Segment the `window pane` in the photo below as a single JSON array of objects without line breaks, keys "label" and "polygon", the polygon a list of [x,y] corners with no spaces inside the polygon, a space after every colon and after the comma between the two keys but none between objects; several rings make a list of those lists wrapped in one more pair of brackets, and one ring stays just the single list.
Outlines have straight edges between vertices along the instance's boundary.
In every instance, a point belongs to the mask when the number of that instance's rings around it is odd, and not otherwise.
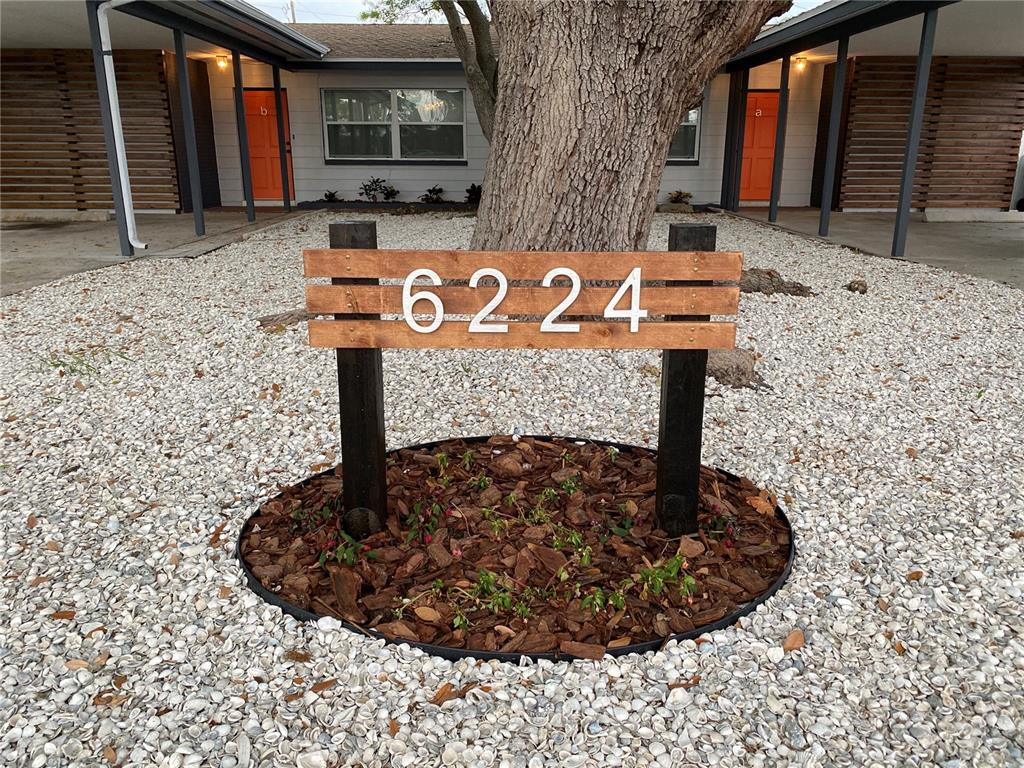
[{"label": "window pane", "polygon": [[400,132],[401,158],[454,158],[461,159],[463,155],[463,125],[401,125]]},{"label": "window pane", "polygon": [[463,94],[462,90],[420,90],[400,89],[397,93],[397,107],[400,122],[453,123],[460,123],[464,121]]},{"label": "window pane", "polygon": [[687,123],[698,124],[700,117],[700,108],[696,108],[688,111],[683,122]]},{"label": "window pane", "polygon": [[330,157],[379,157],[390,158],[392,154],[390,125],[361,125],[327,124],[328,152]]},{"label": "window pane", "polygon": [[697,125],[689,124],[684,124],[679,129],[672,140],[669,151],[669,158],[678,159],[696,159],[696,147]]},{"label": "window pane", "polygon": [[389,122],[391,118],[390,95],[389,90],[324,90],[324,105],[326,120],[331,121],[346,121]]}]

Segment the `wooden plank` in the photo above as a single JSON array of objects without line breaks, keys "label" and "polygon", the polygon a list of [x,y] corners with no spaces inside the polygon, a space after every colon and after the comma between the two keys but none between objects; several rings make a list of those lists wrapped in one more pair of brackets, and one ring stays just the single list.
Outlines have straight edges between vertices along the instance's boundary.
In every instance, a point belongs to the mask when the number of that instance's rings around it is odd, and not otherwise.
[{"label": "wooden plank", "polygon": [[542,251],[516,252],[511,251],[409,250],[307,249],[304,253],[305,277],[384,278],[403,278],[417,268],[433,269],[442,279],[467,279],[478,269],[485,267],[500,269],[509,280],[540,280],[554,266],[576,270],[582,280],[624,280],[635,266],[642,266],[644,280],[704,281],[709,280],[739,280],[742,268],[742,258],[739,252],[555,252]]},{"label": "wooden plank", "polygon": [[423,349],[439,348],[500,349],[516,348],[543,349],[727,349],[735,347],[735,322],[641,322],[636,333],[631,333],[628,323],[582,322],[578,332],[541,332],[539,322],[509,322],[507,333],[469,333],[469,322],[445,321],[433,333],[420,333],[412,330],[404,320],[364,320],[344,321],[315,319],[308,322],[310,345],[318,348],[363,349],[390,348]]},{"label": "wooden plank", "polygon": [[[383,286],[310,284],[306,286],[307,311],[313,314],[352,313],[387,314],[402,314],[402,286],[394,285]],[[739,288],[732,286],[698,287],[662,287],[654,286],[641,289],[641,305],[651,316],[673,314],[700,315],[732,315],[738,311]],[[545,315],[565,297],[565,286],[541,287],[518,287],[512,286],[494,313],[502,315]],[[465,286],[444,286],[431,289],[442,300],[446,314],[476,314],[495,294],[495,287],[482,285],[476,289]],[[576,315],[601,315],[617,289],[610,287],[584,286],[570,311]]]}]

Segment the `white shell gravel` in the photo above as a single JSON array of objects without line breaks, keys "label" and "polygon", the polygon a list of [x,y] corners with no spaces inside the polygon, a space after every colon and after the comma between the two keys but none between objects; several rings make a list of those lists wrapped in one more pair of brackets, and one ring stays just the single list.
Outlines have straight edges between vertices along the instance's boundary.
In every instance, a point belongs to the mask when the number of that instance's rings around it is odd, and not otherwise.
[{"label": "white shell gravel", "polygon": [[[778,595],[732,628],[649,655],[583,663],[452,663],[345,632],[330,618],[304,627],[246,590],[232,553],[239,526],[258,502],[337,456],[337,397],[333,354],[308,348],[302,324],[268,334],[253,319],[302,306],[301,246],[326,246],[329,215],[311,213],[193,261],[140,261],[71,277],[3,299],[3,458],[0,467],[3,577],[0,588],[0,763],[8,765],[248,766],[766,766],[1021,765],[1024,736],[1024,540],[1010,535],[1024,529],[1024,293],[995,283],[880,258],[719,215],[719,247],[744,251],[748,265],[771,267],[816,289],[816,298],[742,296],[739,344],[757,350],[769,390],[733,390],[708,381],[704,460],[750,477],[786,495],[799,549],[794,575]],[[653,444],[657,434],[656,352],[386,352],[388,444],[492,432],[557,433]],[[465,248],[474,219],[439,215],[379,218],[381,247]],[[440,708],[427,702],[444,683],[478,686]],[[688,217],[657,216],[650,248],[664,249],[668,222]],[[780,643],[796,627],[805,632],[805,647],[783,654]],[[854,277],[869,281],[867,296],[842,288]],[[306,651],[310,661],[288,660],[289,650]]]}]

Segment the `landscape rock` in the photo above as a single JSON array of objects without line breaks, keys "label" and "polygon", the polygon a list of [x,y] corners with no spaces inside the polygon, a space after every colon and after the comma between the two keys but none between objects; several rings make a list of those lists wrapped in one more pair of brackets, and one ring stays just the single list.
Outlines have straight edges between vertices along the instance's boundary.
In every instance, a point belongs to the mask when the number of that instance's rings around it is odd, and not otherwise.
[{"label": "landscape rock", "polygon": [[761,293],[767,295],[782,294],[805,297],[814,295],[810,287],[801,283],[782,278],[778,271],[768,268],[752,268],[743,270],[739,286],[742,293]]},{"label": "landscape rock", "polygon": [[753,351],[741,348],[733,349],[715,349],[708,352],[707,375],[713,378],[724,385],[736,388],[749,388],[754,389],[765,386],[765,381],[755,367],[757,356]]}]

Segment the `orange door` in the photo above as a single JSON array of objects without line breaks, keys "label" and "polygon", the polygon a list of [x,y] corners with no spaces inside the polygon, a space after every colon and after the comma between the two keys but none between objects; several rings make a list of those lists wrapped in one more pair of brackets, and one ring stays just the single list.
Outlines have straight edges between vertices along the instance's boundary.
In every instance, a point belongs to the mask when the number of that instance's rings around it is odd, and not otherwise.
[{"label": "orange door", "polygon": [[[277,116],[274,91],[269,89],[245,89],[244,95],[254,199],[279,200],[283,199],[278,141]],[[282,102],[284,115],[290,191],[295,190],[292,169],[287,94],[282,90]]]},{"label": "orange door", "polygon": [[768,200],[770,196],[775,144],[775,136],[779,94],[775,92],[748,92],[743,146],[740,200]]}]

